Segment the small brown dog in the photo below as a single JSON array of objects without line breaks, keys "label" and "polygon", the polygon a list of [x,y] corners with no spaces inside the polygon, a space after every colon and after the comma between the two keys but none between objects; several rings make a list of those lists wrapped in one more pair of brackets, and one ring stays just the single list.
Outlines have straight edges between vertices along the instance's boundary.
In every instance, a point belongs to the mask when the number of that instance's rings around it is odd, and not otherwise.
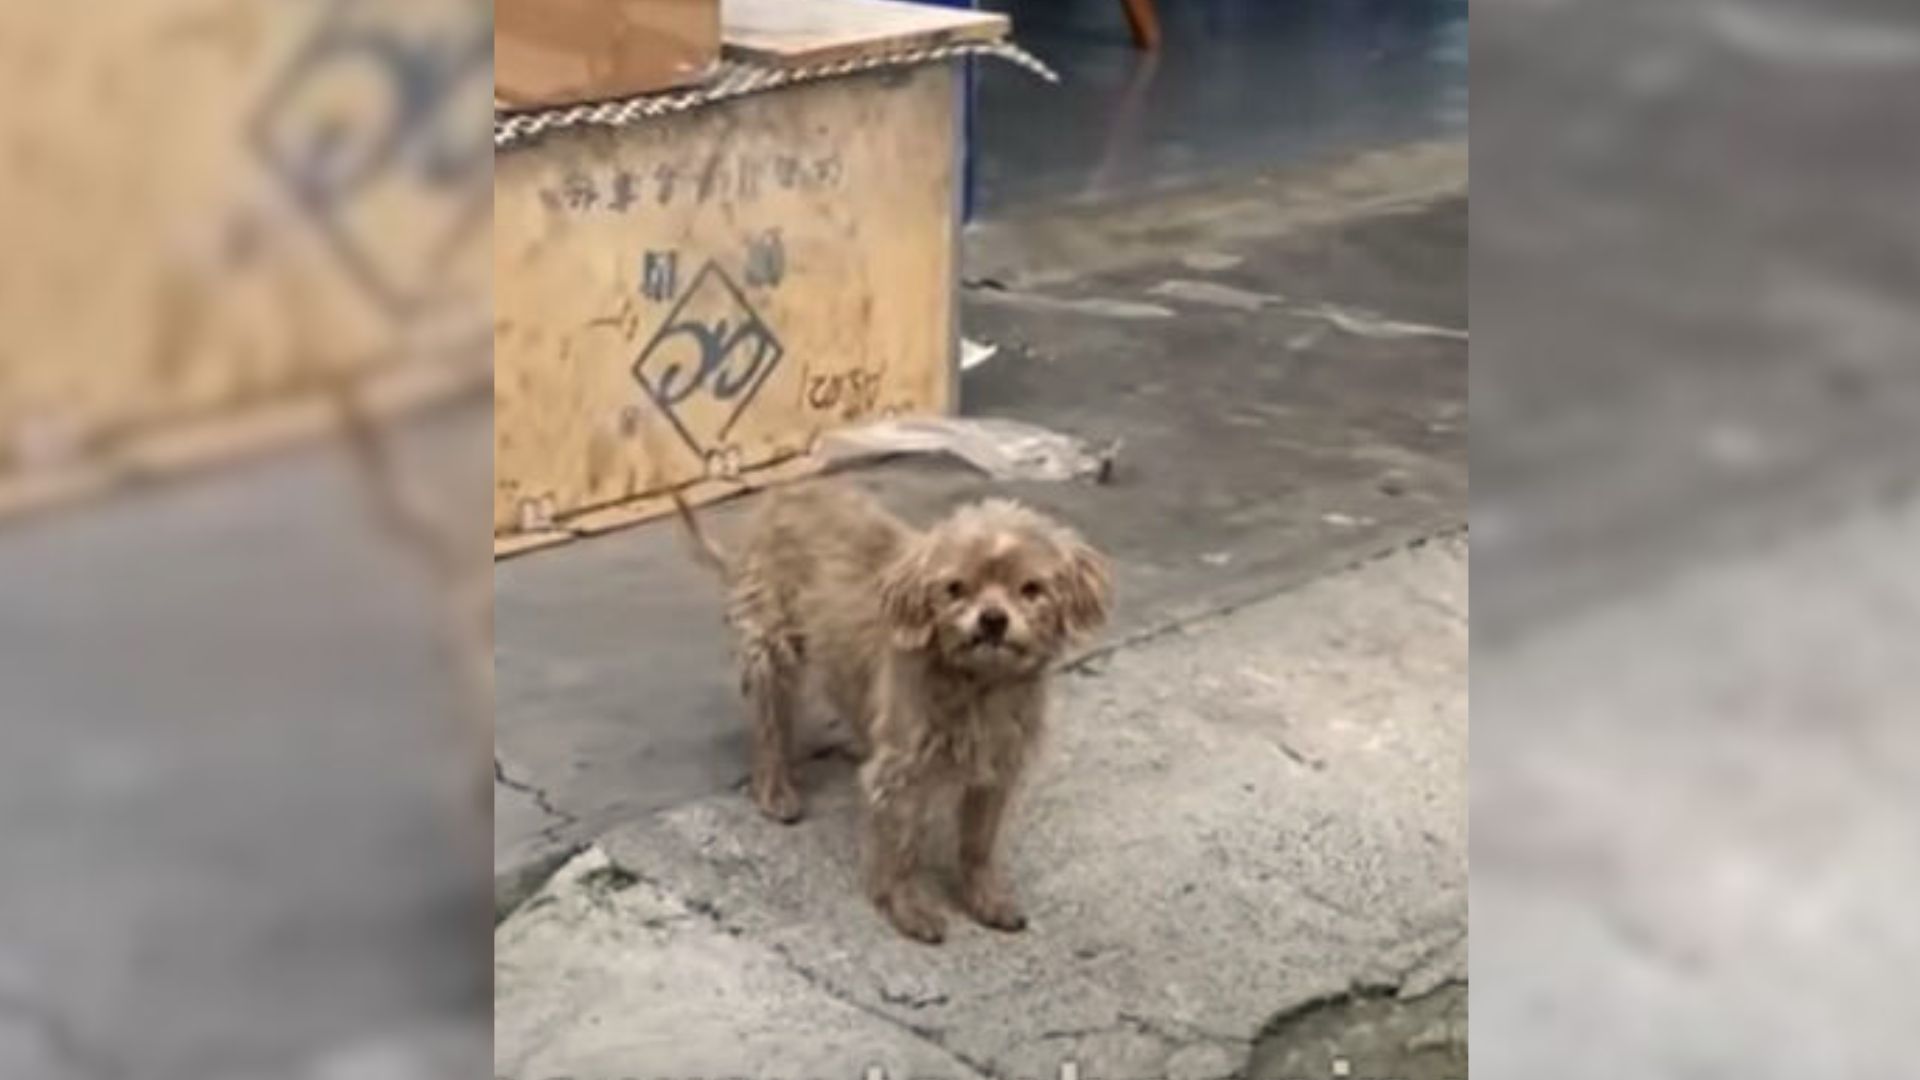
[{"label": "small brown dog", "polygon": [[1043,724],[1049,668],[1068,645],[1102,625],[1111,599],[1105,560],[1070,529],[1013,502],[996,499],[965,506],[925,533],[909,528],[855,488],[827,483],[773,494],[759,512],[740,551],[727,555],[706,540],[688,507],[678,507],[702,559],[721,572],[729,587],[728,619],[737,637],[742,686],[753,713],[752,797],[766,816],[792,822],[803,813],[790,762],[793,720],[804,692],[815,687],[853,731],[866,816],[866,881],[871,899],[899,931],[920,941],[939,942],[945,922],[917,879],[927,814],[936,800],[958,796],[962,905],[986,926],[1019,931],[1026,921],[995,860],[996,842],[1009,801]]}]

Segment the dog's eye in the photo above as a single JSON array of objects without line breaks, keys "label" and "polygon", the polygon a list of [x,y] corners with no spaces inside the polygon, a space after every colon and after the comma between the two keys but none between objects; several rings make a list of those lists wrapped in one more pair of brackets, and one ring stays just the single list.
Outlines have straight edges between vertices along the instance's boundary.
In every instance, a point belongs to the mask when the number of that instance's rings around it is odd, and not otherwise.
[{"label": "dog's eye", "polygon": [[1020,595],[1025,599],[1030,601],[1040,599],[1045,593],[1044,587],[1038,580],[1030,580],[1021,586]]},{"label": "dog's eye", "polygon": [[945,590],[947,596],[952,599],[959,599],[965,596],[966,590],[965,583],[957,579],[951,579],[946,583]]}]

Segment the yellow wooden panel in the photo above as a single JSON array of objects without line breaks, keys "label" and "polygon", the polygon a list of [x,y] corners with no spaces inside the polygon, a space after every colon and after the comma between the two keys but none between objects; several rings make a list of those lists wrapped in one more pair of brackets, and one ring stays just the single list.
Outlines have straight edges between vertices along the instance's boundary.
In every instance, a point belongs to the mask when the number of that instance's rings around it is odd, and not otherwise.
[{"label": "yellow wooden panel", "polygon": [[0,147],[0,237],[0,485],[32,489],[176,427],[213,425],[296,397],[321,375],[390,368],[457,340],[482,341],[487,326],[490,8],[484,0],[424,0],[395,6],[362,0],[118,0],[114,3],[0,4]]},{"label": "yellow wooden panel", "polygon": [[499,154],[495,168],[495,528],[499,535],[550,528],[579,515],[707,478],[730,478],[806,453],[823,430],[871,416],[942,412],[949,406],[954,340],[955,73],[934,66],[798,85],[624,128],[563,131]]}]

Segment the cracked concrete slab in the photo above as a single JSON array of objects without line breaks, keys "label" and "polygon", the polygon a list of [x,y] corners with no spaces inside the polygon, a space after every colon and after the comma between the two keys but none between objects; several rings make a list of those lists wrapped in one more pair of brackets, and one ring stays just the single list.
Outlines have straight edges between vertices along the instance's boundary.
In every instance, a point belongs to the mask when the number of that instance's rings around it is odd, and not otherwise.
[{"label": "cracked concrete slab", "polygon": [[[809,818],[793,828],[768,824],[735,792],[696,799],[605,834],[606,879],[628,883],[616,898],[564,883],[505,922],[498,939],[500,1075],[516,1080],[651,1072],[666,1075],[789,1074],[796,1053],[820,1076],[859,1075],[875,1051],[859,1042],[871,1034],[880,1048],[931,1045],[982,1075],[1052,1077],[1070,1060],[1088,1077],[1206,1079],[1236,1075],[1274,1014],[1357,987],[1427,986],[1465,978],[1467,542],[1452,534],[1328,576],[1277,597],[1116,650],[1089,670],[1061,677],[1049,748],[1010,830],[1009,864],[1034,924],[1011,936],[954,921],[947,943],[935,949],[898,938],[859,895],[852,779],[844,761],[821,758],[808,768]],[[743,1009],[752,1040],[737,1038]]]},{"label": "cracked concrete slab", "polygon": [[494,828],[496,835],[496,869],[493,889],[496,920],[527,899],[579,846],[564,839],[560,833],[574,823],[571,815],[555,808],[544,792],[517,778],[519,773],[496,756],[493,789]]},{"label": "cracked concrete slab", "polygon": [[545,835],[555,826],[563,823],[565,819],[542,805],[542,801],[532,789],[511,780],[504,772],[504,768],[497,763],[494,784],[494,818],[497,828],[508,830],[511,834],[533,840]]},{"label": "cracked concrete slab", "polygon": [[979,1080],[980,1074],[927,1038],[835,998],[772,952],[740,938],[652,884],[619,874],[601,851],[590,849],[571,860],[527,906],[504,925],[496,945],[496,1076],[541,1080],[549,1077],[708,1076],[794,1076],[836,1080],[861,1080],[874,1067],[891,1077],[934,1077]]}]

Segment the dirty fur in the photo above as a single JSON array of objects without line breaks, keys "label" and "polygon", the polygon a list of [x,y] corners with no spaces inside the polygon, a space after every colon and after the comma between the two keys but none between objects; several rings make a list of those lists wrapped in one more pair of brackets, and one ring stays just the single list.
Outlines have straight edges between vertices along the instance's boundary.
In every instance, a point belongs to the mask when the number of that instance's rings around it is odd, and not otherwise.
[{"label": "dirty fur", "polygon": [[773,493],[730,554],[711,541],[685,503],[677,503],[699,561],[718,570],[728,586],[727,620],[734,630],[742,689],[752,715],[751,796],[764,814],[783,823],[799,820],[804,806],[792,769],[793,725],[803,694],[813,688],[845,719],[861,764],[867,893],[898,931],[924,942],[942,941],[946,920],[919,880],[930,815],[937,806],[955,805],[959,818],[960,904],[977,922],[1014,931],[1027,923],[996,856],[1004,817],[1044,725],[1049,670],[1065,649],[1104,624],[1111,600],[1107,562],[1073,530],[1014,502],[995,498],[964,506],[927,531],[913,530],[852,486],[826,482]]}]

